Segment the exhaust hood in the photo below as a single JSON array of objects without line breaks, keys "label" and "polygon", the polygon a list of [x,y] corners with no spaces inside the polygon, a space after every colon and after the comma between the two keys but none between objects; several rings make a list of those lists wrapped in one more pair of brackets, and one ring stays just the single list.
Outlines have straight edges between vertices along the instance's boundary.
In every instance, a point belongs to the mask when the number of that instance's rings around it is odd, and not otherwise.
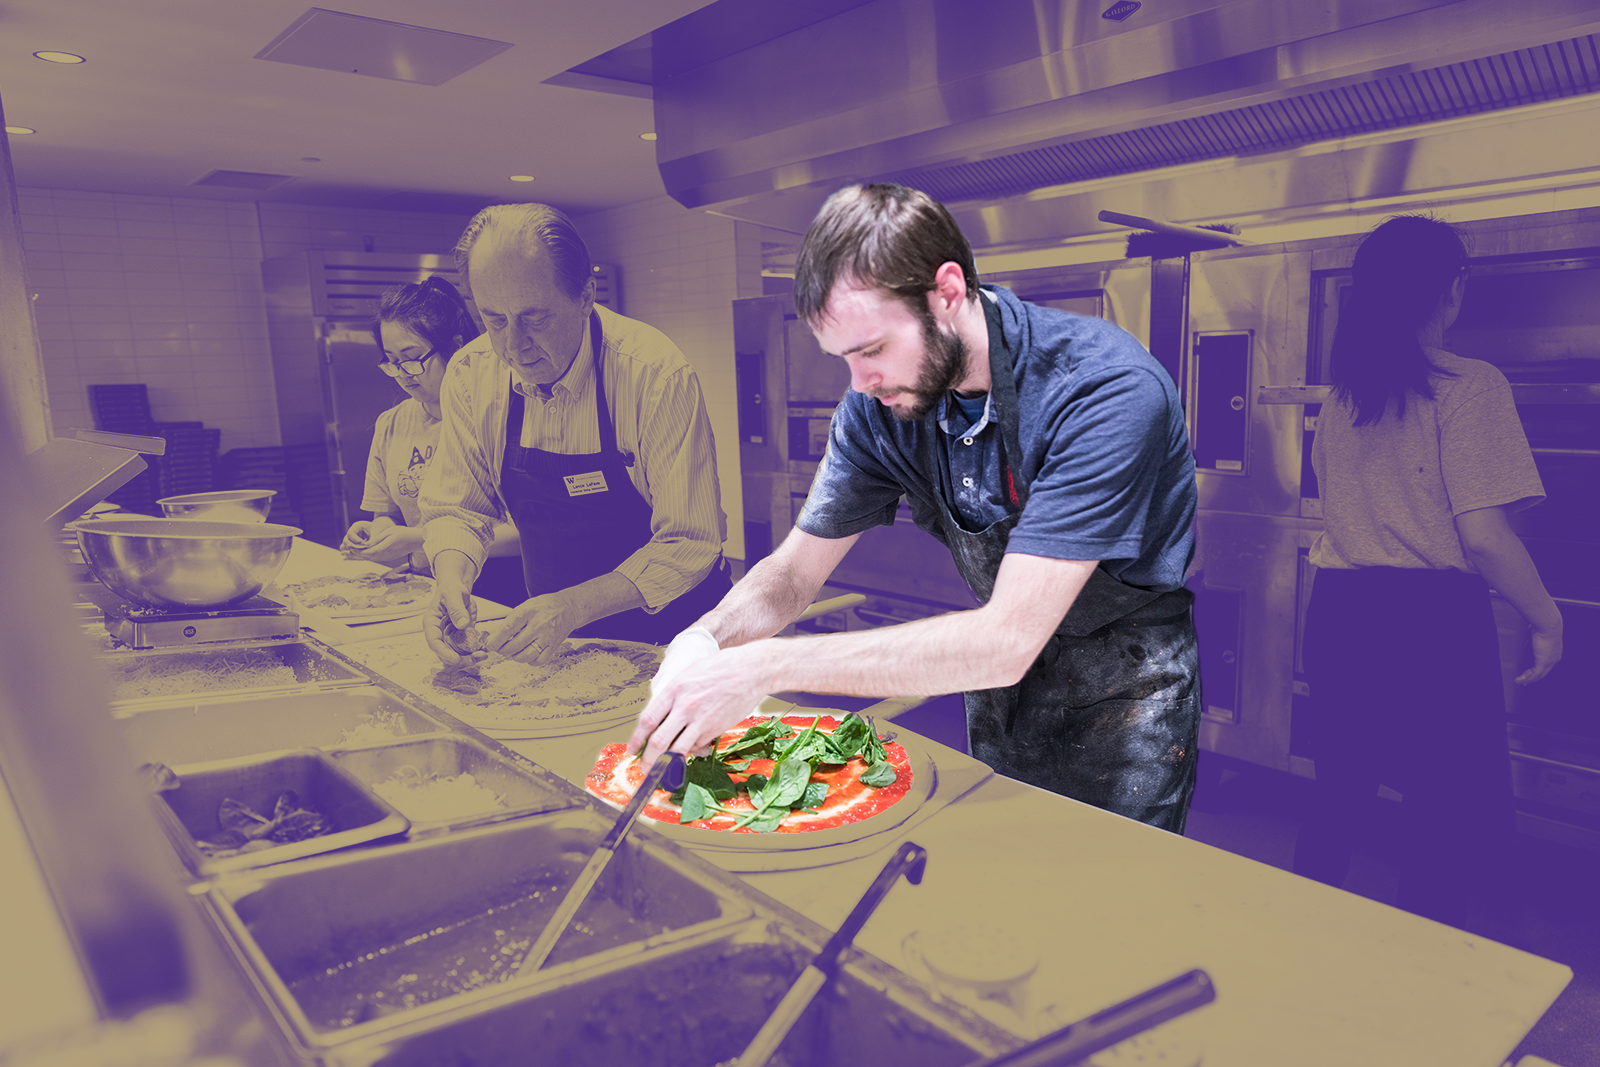
[{"label": "exhaust hood", "polygon": [[[981,204],[1053,187],[1204,160],[1257,155],[1314,143],[1600,91],[1600,0],[1338,0],[1168,0],[1140,5],[1069,0],[870,0],[783,4],[721,0],[653,34],[651,46],[657,161],[667,191],[683,205],[800,234],[828,193],[852,180],[898,180],[970,209],[956,213],[966,227]],[[763,8],[784,23],[761,27]]]}]

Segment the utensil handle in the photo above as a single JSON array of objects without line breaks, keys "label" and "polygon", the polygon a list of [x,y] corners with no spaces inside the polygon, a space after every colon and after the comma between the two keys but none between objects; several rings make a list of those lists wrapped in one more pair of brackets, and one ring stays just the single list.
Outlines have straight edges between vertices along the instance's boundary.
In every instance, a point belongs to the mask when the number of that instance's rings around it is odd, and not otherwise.
[{"label": "utensil handle", "polygon": [[926,861],[927,851],[920,846],[908,841],[902,844],[818,955],[813,965],[827,974],[832,972],[844,950],[852,944],[855,937],[903,872],[912,884],[920,883]]},{"label": "utensil handle", "polygon": [[671,788],[676,789],[683,779],[683,757],[677,753],[666,753],[657,759],[626,807],[581,872],[517,969],[517,979],[530,976],[541,968],[569,923],[608,864],[619,844],[656,788],[666,779],[672,782]]},{"label": "utensil handle", "polygon": [[763,1067],[773,1054],[814,997],[827,981],[827,975],[813,965],[808,965],[737,1060],[737,1067]]},{"label": "utensil handle", "polygon": [[978,1067],[1067,1067],[1132,1036],[1213,1001],[1216,990],[1206,972],[1196,969],[1005,1054],[985,1061]]}]

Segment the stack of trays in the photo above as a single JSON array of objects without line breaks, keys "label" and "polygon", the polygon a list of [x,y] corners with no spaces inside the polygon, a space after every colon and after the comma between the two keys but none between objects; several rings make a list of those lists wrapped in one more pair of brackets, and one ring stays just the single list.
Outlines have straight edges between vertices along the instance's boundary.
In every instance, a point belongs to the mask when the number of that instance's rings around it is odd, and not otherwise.
[{"label": "stack of trays", "polygon": [[282,524],[304,528],[299,520],[298,512],[292,509],[288,491],[284,449],[278,446],[232,449],[222,455],[218,463],[217,487],[224,490],[247,489],[260,489],[271,490],[279,494],[274,498],[271,520]]},{"label": "stack of trays", "polygon": [[337,545],[344,534],[342,511],[334,499],[326,447],[321,443],[312,445],[293,445],[284,447],[287,489],[290,501],[299,517],[298,523],[308,539],[329,545]]},{"label": "stack of trays", "polygon": [[167,441],[166,451],[160,462],[160,492],[162,497],[209,491],[216,489],[216,467],[221,430],[208,429],[200,422],[157,423],[157,433]]}]

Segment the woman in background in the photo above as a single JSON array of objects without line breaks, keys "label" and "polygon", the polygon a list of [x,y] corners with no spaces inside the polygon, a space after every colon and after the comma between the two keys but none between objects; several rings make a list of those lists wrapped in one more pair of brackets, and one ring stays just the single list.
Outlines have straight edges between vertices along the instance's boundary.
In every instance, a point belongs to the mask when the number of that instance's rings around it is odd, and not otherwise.
[{"label": "woman in background", "polygon": [[1497,637],[1488,594],[1491,585],[1532,627],[1533,664],[1515,679],[1526,686],[1545,676],[1561,657],[1562,618],[1507,516],[1545,497],[1506,379],[1495,366],[1442,351],[1443,336],[1461,309],[1467,270],[1467,251],[1454,228],[1430,217],[1402,216],[1386,220],[1363,241],[1356,255],[1348,304],[1341,312],[1332,349],[1333,395],[1320,414],[1311,460],[1321,488],[1325,527],[1309,554],[1316,571],[1306,629],[1304,658],[1313,702],[1315,802],[1296,843],[1294,871],[1337,886],[1347,875],[1355,831],[1372,808],[1380,782],[1400,793],[1407,834],[1397,902],[1405,910],[1504,939],[1515,825]]},{"label": "woman in background", "polygon": [[[383,356],[378,366],[410,396],[378,417],[368,463],[361,509],[373,512],[373,519],[353,522],[340,547],[347,557],[393,566],[407,562],[415,573],[429,574],[418,502],[420,483],[435,453],[441,428],[440,390],[451,355],[481,332],[454,285],[435,276],[420,284],[406,283],[383,292],[371,330]],[[524,600],[518,568],[487,563],[474,590],[480,595],[512,606]],[[495,557],[520,556],[515,528],[503,523],[489,552]]]}]

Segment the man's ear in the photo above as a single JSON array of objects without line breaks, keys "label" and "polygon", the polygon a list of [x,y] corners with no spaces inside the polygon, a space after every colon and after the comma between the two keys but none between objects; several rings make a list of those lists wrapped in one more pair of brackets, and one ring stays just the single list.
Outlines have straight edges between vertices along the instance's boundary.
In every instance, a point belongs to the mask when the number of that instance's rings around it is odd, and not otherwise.
[{"label": "man's ear", "polygon": [[934,304],[935,317],[947,317],[968,299],[967,282],[963,268],[953,261],[947,261],[936,270],[934,278],[934,288],[929,295]]}]

